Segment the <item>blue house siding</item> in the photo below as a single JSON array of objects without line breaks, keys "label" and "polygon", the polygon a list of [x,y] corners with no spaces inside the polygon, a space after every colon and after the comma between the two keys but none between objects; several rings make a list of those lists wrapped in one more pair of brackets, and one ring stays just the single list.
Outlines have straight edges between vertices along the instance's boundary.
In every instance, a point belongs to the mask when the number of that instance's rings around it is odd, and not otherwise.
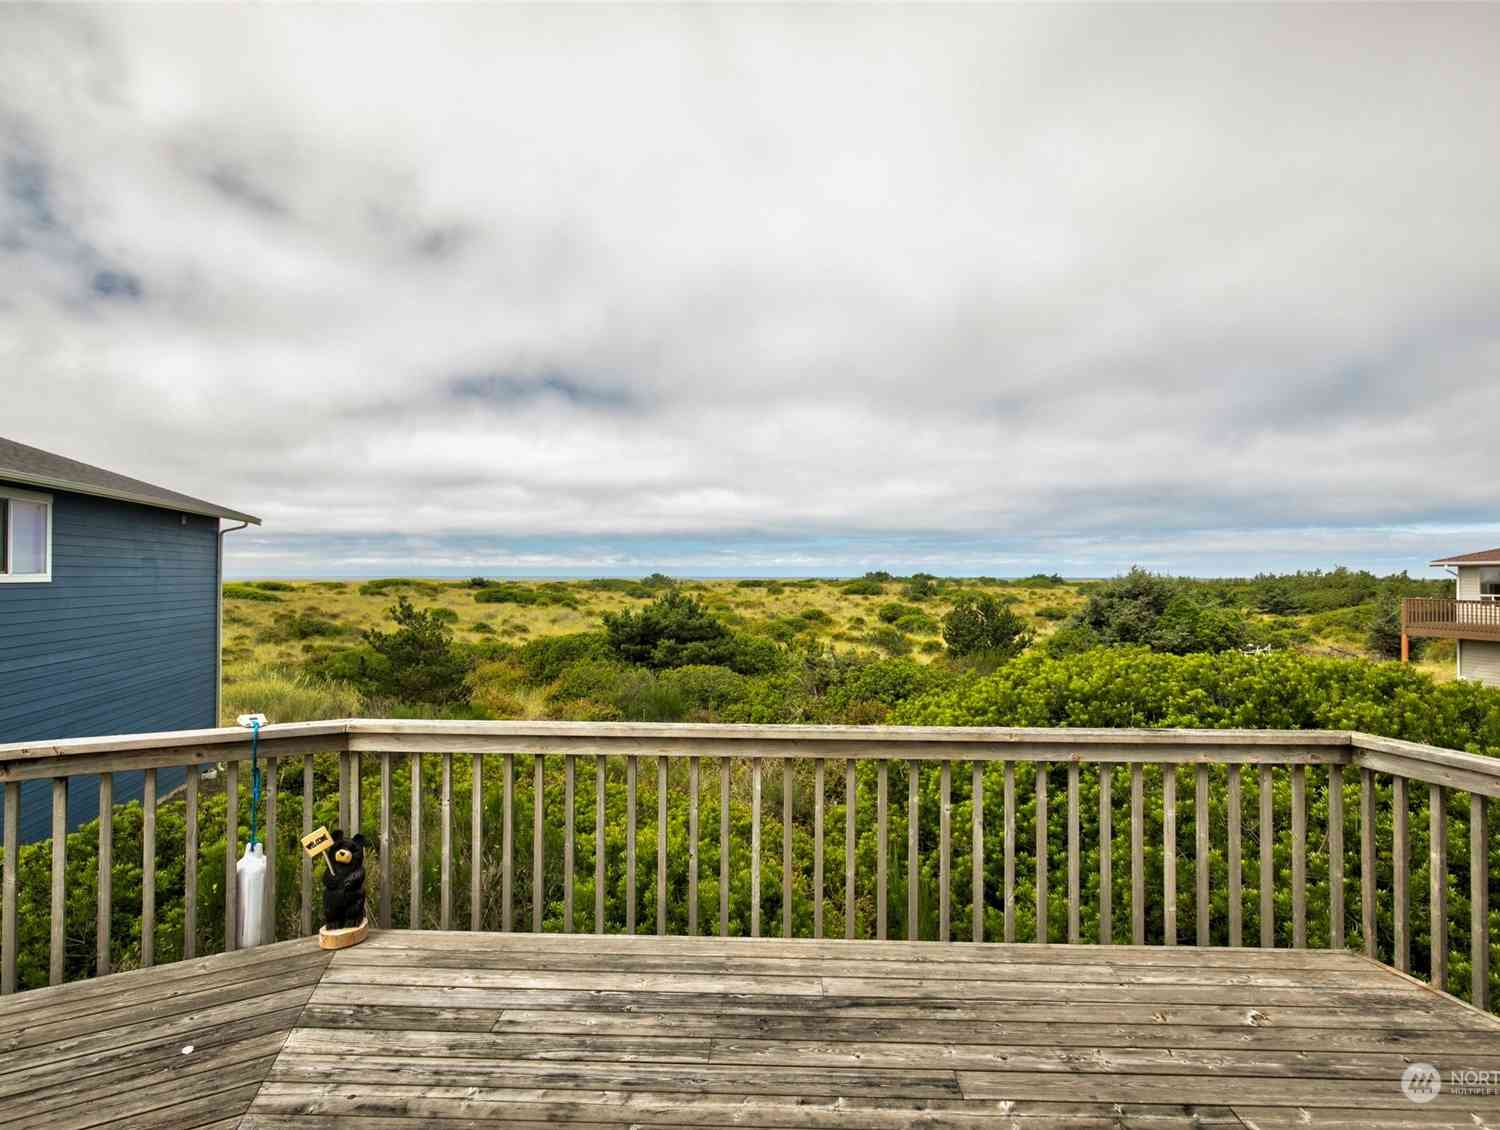
[{"label": "blue house siding", "polygon": [[[215,726],[217,614],[217,519],[156,508],[66,492],[53,492],[52,582],[35,584],[0,584],[0,743]],[[24,842],[46,837],[51,827],[50,782],[23,783],[19,835]],[[69,791],[69,826],[73,827],[97,816],[97,790],[93,778],[78,778]],[[115,775],[115,797],[119,803],[140,797],[144,781],[140,772]],[[183,770],[160,771],[159,790],[166,791],[183,780]]]}]

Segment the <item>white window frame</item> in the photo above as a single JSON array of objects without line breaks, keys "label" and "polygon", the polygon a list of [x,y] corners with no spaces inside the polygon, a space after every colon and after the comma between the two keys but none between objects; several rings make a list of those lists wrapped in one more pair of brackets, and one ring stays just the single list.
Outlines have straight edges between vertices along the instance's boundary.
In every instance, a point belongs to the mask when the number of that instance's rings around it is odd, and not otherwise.
[{"label": "white window frame", "polygon": [[[19,574],[0,571],[0,584],[11,583],[50,583],[52,579],[53,555],[53,495],[23,491],[8,487],[0,487],[0,499],[44,504],[46,518],[45,544],[46,548],[46,572]],[[4,527],[0,532],[6,543],[5,561],[7,569],[13,557],[12,527],[14,511],[12,507],[7,507]]]}]

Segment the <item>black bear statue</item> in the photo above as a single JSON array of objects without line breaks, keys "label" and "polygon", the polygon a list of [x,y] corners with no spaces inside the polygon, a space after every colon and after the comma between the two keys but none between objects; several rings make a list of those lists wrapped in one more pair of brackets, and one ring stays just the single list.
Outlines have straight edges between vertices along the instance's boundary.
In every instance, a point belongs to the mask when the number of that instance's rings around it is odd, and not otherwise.
[{"label": "black bear statue", "polygon": [[365,902],[364,837],[360,833],[346,840],[342,830],[335,830],[332,835],[333,842],[325,854],[326,870],[324,876],[324,912],[325,926],[329,931],[358,927],[365,918]]}]

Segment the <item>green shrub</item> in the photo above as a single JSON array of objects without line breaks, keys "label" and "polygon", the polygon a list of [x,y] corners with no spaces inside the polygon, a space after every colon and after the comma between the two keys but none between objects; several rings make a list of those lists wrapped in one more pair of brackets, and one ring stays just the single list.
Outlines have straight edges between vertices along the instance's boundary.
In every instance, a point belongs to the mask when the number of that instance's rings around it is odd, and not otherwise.
[{"label": "green shrub", "polygon": [[680,695],[690,708],[706,712],[715,712],[742,698],[747,692],[747,677],[727,667],[712,665],[689,665],[663,671],[659,677],[659,683]]},{"label": "green shrub", "polygon": [[468,666],[466,659],[453,646],[451,629],[429,609],[418,610],[403,596],[399,596],[397,604],[389,609],[390,618],[397,624],[396,630],[388,633],[373,630],[364,632],[365,643],[385,662],[366,674],[372,692],[406,703],[449,704],[466,699],[465,682]]},{"label": "green shrub", "polygon": [[[548,636],[529,641],[518,650],[517,659],[532,684],[549,684],[560,677],[564,668],[570,664],[583,659],[601,659],[610,657],[608,641],[603,633],[590,632]],[[507,625],[507,630],[513,631],[522,626]]]},{"label": "green shrub", "polygon": [[905,587],[903,594],[906,599],[917,602],[922,602],[933,598],[938,595],[939,588],[936,579],[928,575],[915,575]]},{"label": "green shrub", "polygon": [[884,585],[878,580],[866,578],[847,582],[840,586],[840,591],[846,595],[865,596],[878,596],[884,593]]},{"label": "green shrub", "polygon": [[943,620],[943,636],[950,655],[964,657],[983,655],[1001,659],[1019,655],[1032,641],[1033,635],[1018,615],[987,593],[961,593]]},{"label": "green shrub", "polygon": [[455,610],[444,607],[434,607],[427,610],[434,620],[444,623],[456,623],[459,619],[459,615]]},{"label": "green shrub", "polygon": [[469,626],[470,631],[482,634],[490,634],[494,632],[493,626],[489,623],[485,621],[478,621]]},{"label": "green shrub", "polygon": [[[1399,602],[1388,601],[1383,603],[1368,616],[1366,638],[1366,645],[1373,654],[1388,659],[1401,659],[1401,619]],[[1410,638],[1408,642],[1408,653],[1411,660],[1420,659],[1426,640],[1421,638]]]},{"label": "green shrub", "polygon": [[883,622],[889,624],[894,624],[904,616],[912,614],[922,615],[922,611],[914,606],[897,602],[888,602],[881,605],[877,611],[878,618]]},{"label": "green shrub", "polygon": [[1247,624],[1239,610],[1206,605],[1186,594],[1180,593],[1173,597],[1153,626],[1149,636],[1149,643],[1153,650],[1182,655],[1197,652],[1217,652],[1243,647],[1247,639]]},{"label": "green shrub", "polygon": [[299,722],[359,716],[364,710],[359,691],[347,682],[323,678],[273,665],[267,665],[231,675],[226,674],[220,723],[231,724],[238,715],[245,713],[263,713],[273,722]]},{"label": "green shrub", "polygon": [[912,641],[899,629],[889,624],[881,624],[865,636],[863,642],[875,647],[890,657],[909,655],[913,649]]},{"label": "green shrub", "polygon": [[732,634],[726,625],[712,615],[697,598],[670,588],[643,609],[604,615],[603,620],[610,651],[622,661],[658,670],[680,666],[708,664],[729,667],[746,675],[774,669],[780,662],[780,651],[774,641],[761,637]]},{"label": "green shrub", "polygon": [[1069,614],[1065,608],[1055,605],[1041,606],[1036,610],[1036,614],[1039,618],[1050,621],[1060,621],[1066,619]]},{"label": "green shrub", "polygon": [[263,581],[248,582],[250,586],[264,591],[279,592],[291,592],[296,591],[296,586],[290,583],[282,581],[267,580]]},{"label": "green shrub", "polygon": [[923,612],[912,612],[903,616],[895,622],[894,626],[904,632],[915,634],[928,634],[940,631],[940,625],[937,620]]},{"label": "green shrub", "polygon": [[817,608],[807,608],[798,613],[798,617],[806,623],[814,625],[826,625],[833,622],[832,617],[824,610]]},{"label": "green shrub", "polygon": [[269,592],[243,584],[229,583],[223,586],[223,595],[226,600],[239,600],[280,603],[281,598]]},{"label": "green shrub", "polygon": [[351,634],[351,629],[310,611],[292,611],[278,615],[267,633],[267,639],[272,642],[299,641],[318,638],[330,638]]},{"label": "green shrub", "polygon": [[369,581],[361,584],[358,591],[362,596],[381,596],[400,591],[407,591],[424,596],[435,597],[441,593],[442,586],[433,582],[410,578],[383,578]]}]

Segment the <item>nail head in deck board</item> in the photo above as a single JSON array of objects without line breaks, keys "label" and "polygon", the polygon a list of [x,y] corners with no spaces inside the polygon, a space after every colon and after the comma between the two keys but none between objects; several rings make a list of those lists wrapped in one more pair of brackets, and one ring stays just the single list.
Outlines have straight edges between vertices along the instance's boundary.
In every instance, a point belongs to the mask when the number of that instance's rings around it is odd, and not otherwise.
[{"label": "nail head in deck board", "polygon": [[887,937],[888,891],[888,762],[882,760],[877,767],[877,876],[876,884],[877,898],[877,938],[884,941]]},{"label": "nail head in deck board", "polygon": [[1107,764],[1099,766],[1099,839],[1100,865],[1098,901],[1099,915],[1098,941],[1102,946],[1113,943],[1112,906],[1113,851],[1112,826],[1112,780],[1114,766]]}]

